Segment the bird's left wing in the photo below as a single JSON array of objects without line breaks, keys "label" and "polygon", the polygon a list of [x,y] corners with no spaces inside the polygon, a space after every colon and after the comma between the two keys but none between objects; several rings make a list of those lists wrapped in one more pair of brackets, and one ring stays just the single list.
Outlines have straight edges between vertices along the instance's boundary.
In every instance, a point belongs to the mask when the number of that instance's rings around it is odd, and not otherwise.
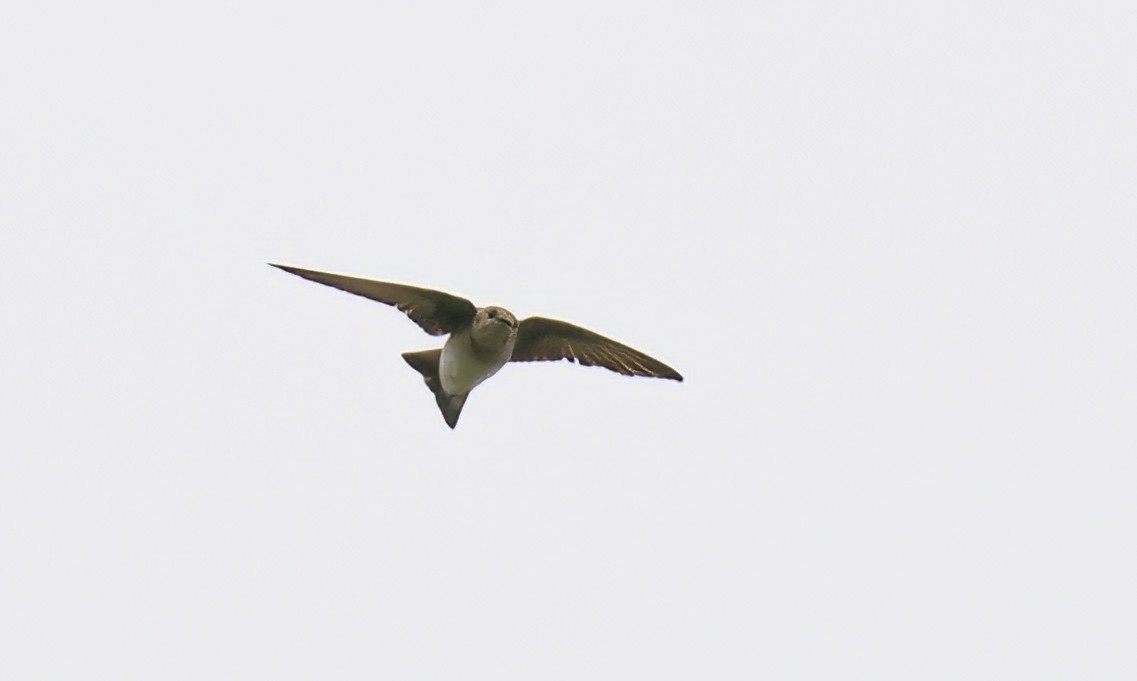
[{"label": "bird's left wing", "polygon": [[510,361],[552,361],[566,359],[587,366],[600,366],[624,375],[665,378],[680,381],[684,378],[674,369],[660,361],[630,347],[583,328],[561,321],[538,317],[529,317],[520,322],[518,336]]}]

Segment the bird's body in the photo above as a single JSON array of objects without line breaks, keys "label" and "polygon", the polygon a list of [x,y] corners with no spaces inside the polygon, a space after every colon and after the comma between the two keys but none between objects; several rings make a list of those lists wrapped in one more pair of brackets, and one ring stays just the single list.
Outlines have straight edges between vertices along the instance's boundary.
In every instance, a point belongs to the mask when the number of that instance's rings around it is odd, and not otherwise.
[{"label": "bird's body", "polygon": [[[471,327],[451,334],[444,345],[440,358],[439,375],[442,386],[450,395],[465,394],[500,370],[510,359],[516,342],[517,324],[512,314],[495,307],[509,317],[509,322],[497,322],[504,316],[486,317],[486,321],[480,325],[477,317]],[[488,309],[483,307],[479,314]]]},{"label": "bird's body", "polygon": [[454,429],[469,392],[500,370],[507,362],[567,359],[585,365],[598,365],[626,375],[658,377],[682,381],[682,376],[669,366],[636,350],[595,333],[568,323],[534,316],[520,321],[506,309],[494,306],[477,308],[468,300],[439,291],[278,265],[272,265],[292,274],[396,307],[407,315],[430,335],[450,334],[442,349],[403,353],[404,361],[422,374],[427,387],[431,390],[448,425]]}]

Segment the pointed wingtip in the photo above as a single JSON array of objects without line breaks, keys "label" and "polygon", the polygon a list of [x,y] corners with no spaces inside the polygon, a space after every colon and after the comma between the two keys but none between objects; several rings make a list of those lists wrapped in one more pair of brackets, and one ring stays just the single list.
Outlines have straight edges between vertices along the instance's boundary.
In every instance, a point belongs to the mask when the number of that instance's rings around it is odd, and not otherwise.
[{"label": "pointed wingtip", "polygon": [[271,263],[265,263],[272,267],[293,275],[303,278],[318,281],[318,283],[325,283],[312,278],[310,275],[317,274],[321,274],[296,267],[281,264]]}]

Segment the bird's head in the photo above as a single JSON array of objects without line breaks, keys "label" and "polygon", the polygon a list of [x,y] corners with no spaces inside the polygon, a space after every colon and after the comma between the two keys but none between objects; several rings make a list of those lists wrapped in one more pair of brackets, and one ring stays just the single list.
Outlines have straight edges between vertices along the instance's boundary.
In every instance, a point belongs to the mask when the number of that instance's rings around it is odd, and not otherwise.
[{"label": "bird's head", "polygon": [[481,345],[500,344],[506,342],[516,333],[518,322],[515,316],[503,307],[490,306],[477,309],[473,324],[473,333]]}]

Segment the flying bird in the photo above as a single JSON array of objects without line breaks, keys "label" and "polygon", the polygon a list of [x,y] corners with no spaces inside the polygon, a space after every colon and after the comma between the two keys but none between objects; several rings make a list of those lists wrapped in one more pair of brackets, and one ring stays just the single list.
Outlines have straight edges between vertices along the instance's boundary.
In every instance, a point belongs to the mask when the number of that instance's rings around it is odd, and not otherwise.
[{"label": "flying bird", "polygon": [[440,291],[269,263],[274,267],[297,276],[395,307],[432,336],[450,335],[442,348],[402,353],[404,360],[422,375],[449,427],[454,429],[470,391],[500,370],[507,362],[554,361],[564,359],[587,366],[600,366],[624,375],[662,378],[682,381],[683,377],[673,368],[639,351],[586,329],[566,322],[540,317],[531,317],[518,321],[510,311],[497,306],[477,307],[467,299]]}]

